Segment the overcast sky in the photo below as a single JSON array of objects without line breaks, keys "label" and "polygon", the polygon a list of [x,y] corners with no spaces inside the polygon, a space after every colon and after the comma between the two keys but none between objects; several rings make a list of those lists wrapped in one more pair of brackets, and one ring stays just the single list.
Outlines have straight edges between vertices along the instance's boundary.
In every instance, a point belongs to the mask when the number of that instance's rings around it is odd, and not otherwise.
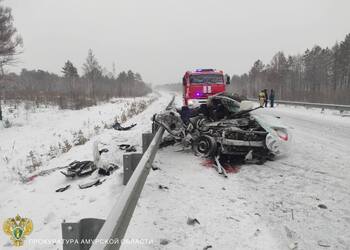
[{"label": "overcast sky", "polygon": [[341,41],[350,30],[350,0],[146,0],[5,0],[3,4],[12,7],[16,26],[24,41],[24,52],[20,57],[21,62],[15,71],[25,68],[30,69],[41,69],[59,73],[65,61],[69,59],[77,66],[80,73],[89,48],[93,50],[100,63],[111,71],[113,62],[115,62],[117,71],[129,69],[141,73],[145,81],[157,84],[180,81],[185,70],[204,67],[222,69],[231,75],[244,73],[248,71],[255,60],[260,59],[266,63],[270,61],[275,52],[281,50],[288,54],[302,53],[317,43],[322,46],[332,46],[337,41]]}]

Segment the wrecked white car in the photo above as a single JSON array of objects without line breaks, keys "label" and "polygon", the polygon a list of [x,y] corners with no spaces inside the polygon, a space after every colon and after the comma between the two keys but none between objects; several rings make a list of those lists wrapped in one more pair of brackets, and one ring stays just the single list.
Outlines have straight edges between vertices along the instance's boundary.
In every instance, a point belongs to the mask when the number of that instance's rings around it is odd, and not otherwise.
[{"label": "wrecked white car", "polygon": [[209,98],[208,103],[195,109],[191,109],[184,107],[180,110],[173,109],[161,114],[156,114],[153,119],[154,123],[165,128],[174,140],[180,141],[185,145],[191,146],[195,154],[207,157],[214,157],[218,156],[230,161],[238,161],[258,163],[263,163],[267,160],[272,160],[276,156],[284,154],[288,151],[290,140],[290,135],[286,126],[284,126],[278,118],[272,116],[260,114],[253,111],[260,108],[253,108],[253,103],[248,101],[242,101],[236,96],[225,94],[219,94]]}]

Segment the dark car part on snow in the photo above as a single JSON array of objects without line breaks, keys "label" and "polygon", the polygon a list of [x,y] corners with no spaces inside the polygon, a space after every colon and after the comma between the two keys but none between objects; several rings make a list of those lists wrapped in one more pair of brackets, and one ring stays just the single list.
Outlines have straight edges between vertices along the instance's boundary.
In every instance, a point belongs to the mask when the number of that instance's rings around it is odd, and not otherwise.
[{"label": "dark car part on snow", "polygon": [[166,245],[170,243],[170,240],[166,239],[161,239],[160,241],[160,245]]},{"label": "dark car part on snow", "polygon": [[136,147],[134,146],[130,146],[132,147],[127,148],[126,151],[127,152],[137,152]]},{"label": "dark car part on snow", "polygon": [[153,171],[160,170],[162,170],[158,167],[156,167],[152,165],[152,169]]},{"label": "dark car part on snow", "polygon": [[127,152],[135,152],[137,151],[135,146],[133,146],[129,144],[121,144],[120,146],[119,144],[119,149],[124,150]]},{"label": "dark car part on snow", "polygon": [[197,220],[199,219],[194,218],[190,218],[190,216],[187,221],[187,224],[190,225],[200,224],[201,223]]},{"label": "dark car part on snow", "polygon": [[115,164],[112,163],[111,162],[107,168],[99,168],[98,173],[100,175],[108,176],[112,174],[115,170],[119,169],[119,166]]},{"label": "dark car part on snow", "polygon": [[204,246],[203,250],[207,250],[214,247],[211,246],[213,245],[209,245],[205,247]]},{"label": "dark car part on snow", "polygon": [[81,189],[84,189],[89,188],[93,186],[98,186],[102,184],[104,182],[105,182],[106,179],[102,180],[102,182],[99,178],[98,180],[90,182],[85,184],[79,185],[80,190]]},{"label": "dark car part on snow", "polygon": [[125,127],[121,126],[122,125],[118,122],[114,122],[116,123],[112,126],[115,130],[124,131],[129,130],[137,125],[138,124],[133,124],[129,126]]},{"label": "dark car part on snow", "polygon": [[168,187],[163,185],[159,185],[158,188],[160,189],[164,189],[169,190],[169,188]]},{"label": "dark car part on snow", "polygon": [[119,149],[124,150],[125,150],[131,146],[130,144],[120,144],[119,147]]},{"label": "dark car part on snow", "polygon": [[55,192],[63,192],[70,188],[71,185],[68,185],[62,188],[57,189]]},{"label": "dark car part on snow", "polygon": [[90,175],[95,171],[96,171],[97,168],[93,161],[75,161],[70,164],[66,172],[61,171],[61,173],[67,177],[69,177],[73,178],[77,176],[80,177]]},{"label": "dark car part on snow", "polygon": [[322,209],[327,209],[327,206],[323,204],[319,204],[318,207]]},{"label": "dark car part on snow", "polygon": [[100,150],[99,151],[100,156],[102,153],[106,153],[110,151],[109,150],[105,148]]}]

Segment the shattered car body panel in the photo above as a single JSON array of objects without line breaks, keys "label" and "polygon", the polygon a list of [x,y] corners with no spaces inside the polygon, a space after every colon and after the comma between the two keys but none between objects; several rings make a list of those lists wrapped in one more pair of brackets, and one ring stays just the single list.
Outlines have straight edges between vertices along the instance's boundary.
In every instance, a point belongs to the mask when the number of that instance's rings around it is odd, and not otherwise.
[{"label": "shattered car body panel", "polygon": [[265,142],[268,149],[276,155],[282,155],[287,154],[289,150],[292,137],[286,126],[278,119],[275,117],[267,115],[257,114],[253,114],[254,119],[256,119],[263,128],[269,133],[266,138],[266,142]]},{"label": "shattered car body panel", "polygon": [[228,155],[245,157],[246,160],[254,158],[266,160],[282,154],[287,151],[288,145],[290,139],[287,128],[277,118],[259,114],[250,113],[255,110],[250,102],[240,100],[235,96],[224,94],[219,94],[209,98],[207,105],[191,110],[185,109],[178,110],[174,109],[154,116],[154,122],[160,126],[162,126],[175,138],[182,141],[186,145],[191,145],[194,152],[198,155],[207,156]]}]

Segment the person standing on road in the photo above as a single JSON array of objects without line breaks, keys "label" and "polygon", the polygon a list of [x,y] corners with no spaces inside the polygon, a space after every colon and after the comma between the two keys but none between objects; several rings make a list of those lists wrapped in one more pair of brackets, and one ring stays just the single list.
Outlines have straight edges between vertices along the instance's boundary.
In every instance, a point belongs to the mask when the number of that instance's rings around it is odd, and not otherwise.
[{"label": "person standing on road", "polygon": [[268,93],[267,89],[264,89],[264,93],[265,97],[264,101],[265,107],[267,107],[268,101]]},{"label": "person standing on road", "polygon": [[265,98],[265,93],[262,89],[259,93],[258,97],[259,99],[260,107],[263,107],[264,106]]},{"label": "person standing on road", "polygon": [[270,96],[269,95],[270,103],[270,107],[273,108],[274,106],[274,104],[275,94],[273,89],[271,89]]}]

